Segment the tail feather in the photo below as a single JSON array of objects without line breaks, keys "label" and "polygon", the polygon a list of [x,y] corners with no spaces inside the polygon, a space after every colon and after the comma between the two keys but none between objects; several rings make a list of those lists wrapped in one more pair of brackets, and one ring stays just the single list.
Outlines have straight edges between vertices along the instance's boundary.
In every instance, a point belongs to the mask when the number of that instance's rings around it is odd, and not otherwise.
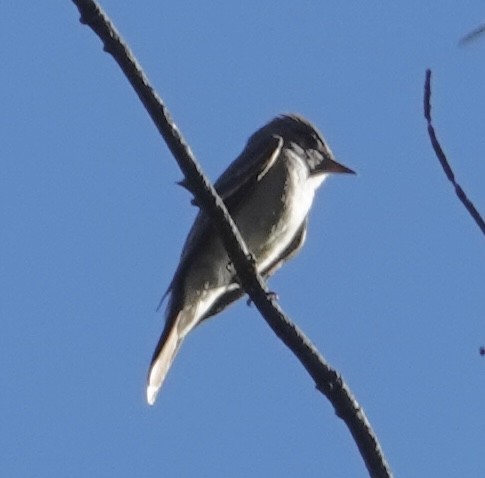
[{"label": "tail feather", "polygon": [[159,391],[165,379],[182,342],[183,336],[180,336],[175,323],[163,334],[155,351],[151,364],[148,376],[148,382],[146,391],[148,404],[153,405],[157,397]]},{"label": "tail feather", "polygon": [[153,355],[148,375],[147,394],[147,402],[152,406],[155,402],[156,398],[184,338],[205,316],[212,306],[229,288],[225,286],[206,291],[198,296],[194,303],[190,305],[182,306],[178,300],[171,299],[168,306],[167,318],[165,327]]}]

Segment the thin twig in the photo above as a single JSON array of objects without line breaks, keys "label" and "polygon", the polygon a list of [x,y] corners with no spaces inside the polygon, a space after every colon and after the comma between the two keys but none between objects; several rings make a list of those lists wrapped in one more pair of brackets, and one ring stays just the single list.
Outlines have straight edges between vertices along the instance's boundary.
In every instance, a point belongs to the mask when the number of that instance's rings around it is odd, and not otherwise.
[{"label": "thin twig", "polygon": [[471,201],[457,182],[453,171],[441,146],[438,140],[432,123],[431,112],[431,71],[429,68],[426,73],[424,92],[424,115],[427,122],[427,128],[433,149],[448,179],[454,186],[456,194],[483,233],[485,235],[485,223],[480,214]]},{"label": "thin twig", "polygon": [[481,24],[472,31],[470,32],[460,39],[458,46],[463,47],[472,42],[475,41],[481,36],[485,34],[485,24]]},{"label": "thin twig", "polygon": [[81,15],[81,22],[90,26],[103,42],[105,51],[111,54],[120,67],[138,95],[167,144],[188,181],[200,207],[211,217],[220,234],[243,287],[274,332],[294,353],[315,381],[317,389],[326,395],[335,408],[336,414],[344,420],[356,442],[371,477],[388,477],[392,476],[376,437],[363,411],[338,373],[329,366],[313,345],[298,328],[288,319],[274,299],[263,280],[257,272],[255,264],[224,204],[202,172],[189,148],[171,119],[165,106],[153,89],[132,54],[123,42],[112,24],[96,3],[92,0],[73,0]]}]

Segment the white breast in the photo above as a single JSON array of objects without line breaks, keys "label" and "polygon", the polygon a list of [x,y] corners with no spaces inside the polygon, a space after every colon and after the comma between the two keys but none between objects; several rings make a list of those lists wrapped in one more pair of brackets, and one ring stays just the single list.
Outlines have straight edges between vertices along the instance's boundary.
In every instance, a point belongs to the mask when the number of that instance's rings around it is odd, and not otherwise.
[{"label": "white breast", "polygon": [[286,205],[279,221],[275,228],[276,233],[271,235],[271,239],[268,243],[268,255],[262,259],[259,265],[259,269],[263,270],[284,252],[284,251],[293,240],[308,214],[313,202],[316,189],[319,187],[326,178],[326,174],[310,177],[308,168],[300,157],[290,151],[288,153],[290,164],[286,171],[287,179],[286,194],[294,199],[285,201]]}]

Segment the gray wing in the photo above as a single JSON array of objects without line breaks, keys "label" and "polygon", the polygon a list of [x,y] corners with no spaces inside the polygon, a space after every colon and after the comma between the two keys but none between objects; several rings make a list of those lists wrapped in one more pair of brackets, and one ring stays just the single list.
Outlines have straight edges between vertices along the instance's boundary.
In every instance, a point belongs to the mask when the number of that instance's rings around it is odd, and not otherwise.
[{"label": "gray wing", "polygon": [[254,181],[260,181],[271,168],[274,164],[280,153],[283,145],[283,139],[279,136],[273,136],[264,142],[249,142],[242,152],[229,166],[214,184],[216,190],[223,200],[229,199],[248,184]]},{"label": "gray wing", "polygon": [[[223,200],[230,213],[236,208],[239,203],[253,187],[254,182],[260,181],[271,168],[274,164],[280,153],[283,143],[282,137],[274,136],[264,143],[259,142],[258,144],[249,143],[243,151],[230,165],[217,180],[214,185],[215,189]],[[190,256],[192,252],[198,245],[202,245],[204,236],[209,232],[210,224],[210,220],[204,212],[200,211],[197,216],[184,245],[181,257],[181,263],[186,260],[186,256]]]},{"label": "gray wing", "polygon": [[[275,135],[265,140],[250,140],[242,152],[227,168],[214,184],[215,189],[223,200],[230,214],[234,211],[250,190],[254,187],[254,183],[262,179],[275,163],[279,156],[283,145],[283,138]],[[208,216],[201,210],[197,215],[183,247],[179,264],[174,276],[167,290],[162,297],[158,306],[158,310],[169,292],[173,290],[174,286],[190,264],[192,258],[204,244],[204,239],[209,234],[213,234],[211,222]],[[181,180],[180,185],[190,190],[186,182]]]}]

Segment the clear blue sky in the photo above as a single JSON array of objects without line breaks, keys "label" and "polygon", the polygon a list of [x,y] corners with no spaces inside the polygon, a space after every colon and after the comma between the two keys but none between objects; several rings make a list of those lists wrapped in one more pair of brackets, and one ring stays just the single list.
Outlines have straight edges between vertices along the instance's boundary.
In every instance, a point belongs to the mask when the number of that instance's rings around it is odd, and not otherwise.
[{"label": "clear blue sky", "polygon": [[[425,68],[433,68],[434,125],[465,190],[485,215],[485,38],[459,49],[458,39],[485,19],[484,1],[372,2],[267,1],[231,2],[122,2],[111,0],[102,4],[140,60],[210,177],[214,179],[240,151],[250,133],[280,112],[299,112],[313,121],[323,133],[338,160],[359,172],[358,176],[331,178],[320,191],[311,215],[308,239],[304,251],[269,282],[286,310],[348,382],[373,424],[396,477],[485,477],[485,360],[477,352],[485,340],[484,238],[454,195],[430,148],[422,115],[422,93]],[[364,466],[348,431],[300,365],[244,300],[190,334],[153,409],[144,403],[147,365],[163,324],[163,314],[154,312],[177,264],[181,246],[196,212],[186,191],[174,185],[182,176],[131,87],[90,29],[80,25],[75,5],[68,1],[2,3],[0,19],[1,84],[0,199],[0,318],[0,475],[7,477],[165,476],[190,477],[306,476],[350,477],[367,476]]]}]

